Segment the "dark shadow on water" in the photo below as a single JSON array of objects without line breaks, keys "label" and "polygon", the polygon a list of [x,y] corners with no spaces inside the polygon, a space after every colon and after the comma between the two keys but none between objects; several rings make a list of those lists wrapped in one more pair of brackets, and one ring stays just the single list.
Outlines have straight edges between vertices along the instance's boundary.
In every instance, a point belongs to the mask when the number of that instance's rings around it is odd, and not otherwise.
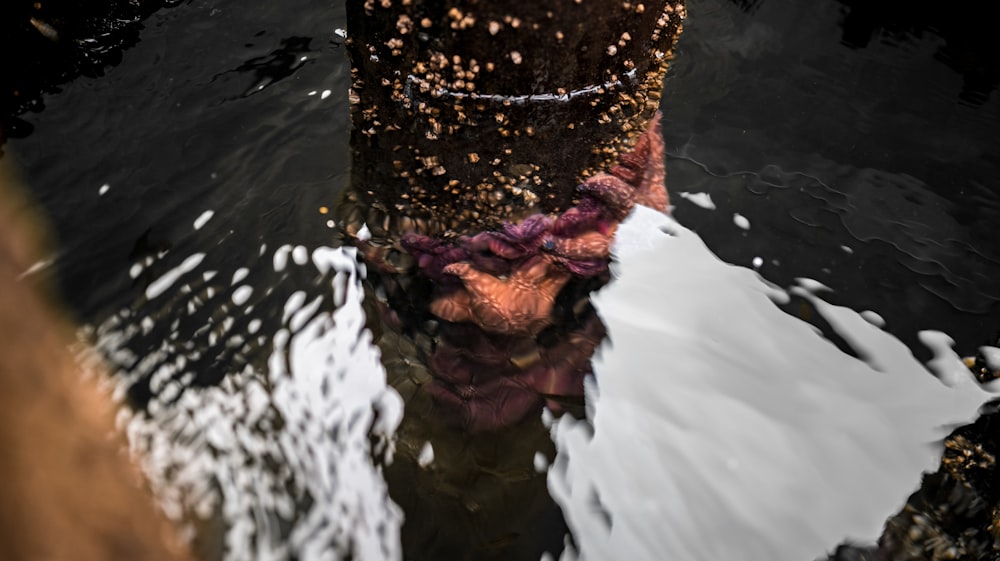
[{"label": "dark shadow on water", "polygon": [[[903,45],[926,41],[940,43],[934,56],[939,61],[963,77],[963,85],[959,97],[963,102],[973,106],[983,105],[1000,83],[1000,61],[996,55],[998,44],[994,31],[996,27],[990,3],[968,1],[945,5],[928,2],[908,2],[901,0],[833,0],[842,6],[842,17],[840,23],[842,29],[841,44],[852,49],[865,49],[875,42],[887,45]],[[729,0],[742,11],[751,15],[766,4],[767,0]]]},{"label": "dark shadow on water", "polygon": [[985,103],[1000,82],[1000,62],[996,55],[998,43],[994,32],[996,28],[990,4],[970,1],[960,2],[943,9],[941,4],[904,2],[899,0],[838,0],[844,7],[842,43],[851,48],[866,48],[873,40],[891,44],[928,40],[943,40],[934,57],[962,76],[963,85],[960,97],[964,102],[977,106]]},{"label": "dark shadow on water", "polygon": [[[215,75],[211,81],[225,79],[231,74],[246,74],[252,76],[252,83],[243,93],[240,97],[248,97],[256,94],[268,87],[295,74],[300,68],[309,62],[305,55],[314,51],[310,46],[312,39],[308,37],[288,37],[280,40],[280,47],[263,56],[253,57],[232,70]],[[251,48],[254,44],[248,43],[246,48]]]},{"label": "dark shadow on water", "polygon": [[0,7],[0,71],[4,75],[0,89],[0,146],[5,138],[19,138],[31,133],[31,127],[17,117],[22,113],[41,111],[44,107],[43,94],[59,92],[59,86],[78,76],[101,77],[108,67],[116,66],[121,62],[124,51],[138,42],[143,20],[158,9],[180,3],[168,0],[108,0],[86,1],[60,0],[37,2],[26,0],[7,0]]}]

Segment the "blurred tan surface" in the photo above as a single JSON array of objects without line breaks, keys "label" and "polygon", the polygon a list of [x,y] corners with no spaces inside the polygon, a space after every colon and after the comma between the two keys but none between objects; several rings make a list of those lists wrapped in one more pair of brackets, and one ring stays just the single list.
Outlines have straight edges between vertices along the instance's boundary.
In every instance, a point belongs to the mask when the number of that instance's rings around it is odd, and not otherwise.
[{"label": "blurred tan surface", "polygon": [[155,511],[138,471],[130,464],[121,438],[113,430],[113,406],[91,380],[84,380],[67,345],[73,341],[70,323],[58,312],[51,297],[34,276],[18,278],[43,255],[42,224],[35,216],[31,204],[17,189],[8,158],[0,161],[0,368],[0,561],[40,560],[107,561],[124,560],[180,560],[188,558],[174,536],[171,526]]}]

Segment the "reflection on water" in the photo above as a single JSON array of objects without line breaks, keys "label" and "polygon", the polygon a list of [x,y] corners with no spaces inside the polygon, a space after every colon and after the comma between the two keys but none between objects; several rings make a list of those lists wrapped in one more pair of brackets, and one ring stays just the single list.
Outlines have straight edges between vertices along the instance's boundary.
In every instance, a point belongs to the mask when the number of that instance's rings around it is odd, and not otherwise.
[{"label": "reflection on water", "polygon": [[293,75],[299,67],[309,62],[308,54],[314,50],[310,48],[311,38],[305,37],[289,37],[280,39],[280,47],[274,50],[265,56],[254,57],[244,62],[234,69],[214,76],[213,81],[227,78],[229,74],[251,74],[254,82],[241,94],[243,98],[258,93],[274,83]]}]

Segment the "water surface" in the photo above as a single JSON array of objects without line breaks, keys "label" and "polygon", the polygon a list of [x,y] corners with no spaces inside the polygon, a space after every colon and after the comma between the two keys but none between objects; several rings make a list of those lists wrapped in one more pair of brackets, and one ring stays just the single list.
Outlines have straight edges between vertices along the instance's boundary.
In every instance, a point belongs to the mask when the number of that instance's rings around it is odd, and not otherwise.
[{"label": "water surface", "polygon": [[[220,475],[247,455],[285,462],[338,456],[336,445],[366,441],[353,432],[332,444],[284,441],[279,430],[229,440],[205,429],[237,411],[259,411],[259,397],[281,412],[362,410],[385,397],[378,386],[345,405],[311,377],[296,377],[319,401],[282,397],[269,382],[293,370],[271,363],[291,355],[289,339],[302,331],[301,341],[336,339],[337,328],[315,323],[344,305],[335,270],[320,268],[316,250],[333,242],[329,211],[347,178],[348,66],[336,29],[345,27],[342,5],[303,0],[282,4],[197,0],[158,12],[147,20],[138,43],[103,77],[76,79],[45,99],[45,111],[24,116],[35,132],[7,145],[61,238],[49,272],[57,273],[72,308],[97,337],[126,383],[118,389],[140,408],[151,408],[154,426],[132,426],[138,450],[212,455],[223,449],[232,463],[190,462],[189,478],[212,474],[245,490],[259,481]],[[773,0],[740,3],[695,1],[664,94],[668,179],[676,216],[727,262],[758,269],[764,278],[787,287],[798,277],[814,278],[834,289],[824,297],[858,310],[872,310],[922,358],[931,355],[917,340],[918,329],[939,329],[955,338],[960,353],[970,353],[994,334],[1000,322],[1000,242],[992,230],[1000,217],[998,103],[989,81],[957,62],[977,48],[956,43],[962,31],[886,11],[874,16],[844,2]],[[277,483],[249,523],[227,537],[232,556],[252,547],[284,556],[280,544],[299,513],[309,513],[315,497],[288,502]],[[369,493],[352,504],[376,505],[387,530],[373,530],[371,544],[391,537],[395,514],[374,479]],[[368,362],[370,349],[357,325],[342,328]],[[260,503],[206,501],[204,509],[254,510]],[[714,210],[679,196],[682,192],[710,194]],[[726,309],[708,298],[704,314],[724,320]],[[688,323],[691,334],[709,340],[714,326]],[[772,357],[791,344],[775,326]],[[307,493],[337,498],[335,484],[308,488]],[[191,418],[162,434],[174,409]],[[309,481],[309,461],[284,473]],[[199,496],[216,490],[199,487],[184,508],[197,509]],[[773,393],[773,411],[790,402],[786,391]],[[328,522],[309,519],[313,529],[329,530]],[[722,487],[704,489],[705,497],[719,497]],[[205,448],[199,438],[229,443]],[[367,362],[377,381],[383,371]],[[350,527],[327,535],[349,536]]]}]

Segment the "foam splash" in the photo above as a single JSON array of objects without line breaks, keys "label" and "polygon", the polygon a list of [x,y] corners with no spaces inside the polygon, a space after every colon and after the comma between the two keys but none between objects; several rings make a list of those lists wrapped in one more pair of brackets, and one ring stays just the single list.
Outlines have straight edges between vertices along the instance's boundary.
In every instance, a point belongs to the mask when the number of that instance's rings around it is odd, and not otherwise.
[{"label": "foam splash", "polygon": [[208,221],[212,219],[215,213],[211,210],[206,210],[194,221],[193,226],[195,230],[200,230]]},{"label": "foam splash", "polygon": [[733,213],[733,222],[735,225],[743,230],[750,230],[750,223],[748,219],[744,216],[738,213]]},{"label": "foam splash", "polygon": [[[691,231],[662,215],[639,207],[616,236],[616,279],[595,301],[612,338],[596,362],[597,381],[588,385],[589,422],[564,417],[552,424],[559,455],[551,466],[536,456],[535,469],[549,471],[550,492],[563,508],[583,559],[813,559],[846,539],[870,541],[938,458],[937,444],[951,425],[971,420],[987,395],[959,368],[946,336],[928,331],[921,338],[935,350],[934,371],[953,387],[930,375],[903,345],[857,313],[819,300],[822,284],[802,279],[788,292],[767,284],[753,271],[721,263]],[[207,328],[209,344],[255,338],[272,348],[266,364],[229,368],[220,384],[206,388],[191,387],[192,366],[200,347],[173,336],[154,353],[137,357],[128,345],[131,338],[148,335],[157,319],[126,309],[94,330],[101,352],[122,368],[113,378],[119,399],[137,379],[149,379],[153,397],[146,412],[120,416],[135,458],[142,463],[165,511],[176,520],[218,519],[224,522],[224,559],[400,559],[400,513],[370,455],[391,454],[391,436],[402,415],[400,397],[385,385],[385,374],[364,323],[360,267],[353,250],[285,245],[266,258],[277,272],[303,267],[333,276],[328,286],[335,311],[328,312],[316,296],[299,289],[284,302],[280,331],[267,333],[257,317],[234,325],[234,313],[224,311],[219,332]],[[176,294],[188,294],[187,307],[200,305],[189,281],[211,280],[217,272],[198,270],[205,255],[196,254],[151,282],[150,298],[167,306]],[[809,300],[864,360],[845,355],[808,325],[780,311],[773,303],[787,301],[790,291]],[[243,267],[228,278],[232,301],[246,313],[269,288],[252,286]],[[574,560],[578,552],[568,547],[561,559]],[[434,461],[432,448],[420,455],[428,465]]]},{"label": "foam splash", "polygon": [[709,210],[715,210],[716,206],[709,193],[703,192],[694,193],[686,192],[682,192],[678,194],[683,198],[704,209]]},{"label": "foam splash", "polygon": [[206,254],[202,253],[195,253],[184,260],[181,265],[169,271],[150,284],[146,289],[145,294],[148,299],[154,299],[159,297],[172,287],[180,277],[196,268],[203,260]]},{"label": "foam splash", "polygon": [[995,371],[1000,371],[1000,348],[989,346],[984,346],[979,349],[981,354],[984,356],[987,367]]},{"label": "foam splash", "polygon": [[[402,417],[402,399],[388,386],[377,348],[373,345],[362,308],[364,270],[359,265],[353,248],[319,248],[312,253],[313,264],[321,274],[333,273],[329,286],[338,305],[332,313],[318,308],[319,299],[307,303],[305,292],[296,292],[286,302],[283,326],[270,336],[271,355],[265,364],[229,368],[219,384],[204,388],[190,385],[195,373],[187,371],[198,350],[172,334],[150,356],[136,357],[128,346],[154,320],[127,309],[93,330],[98,351],[121,370],[109,379],[119,400],[136,381],[147,379],[153,396],[144,413],[122,408],[119,421],[127,434],[133,458],[142,466],[164,512],[194,533],[192,518],[222,523],[225,559],[392,560],[401,558],[399,531],[402,514],[389,497],[380,469],[372,462],[372,455],[391,457],[394,432]],[[167,290],[192,293],[191,286],[182,283],[202,261],[188,259],[153,282],[155,298]],[[222,321],[223,332],[209,339],[210,346],[259,336],[260,320],[249,321],[240,334],[230,316]],[[288,253],[296,264],[305,264],[304,247],[281,247],[273,258],[277,269],[286,267]],[[249,286],[241,284],[232,295],[238,305],[247,301]],[[245,279],[242,270],[233,277],[234,284]]]},{"label": "foam splash", "polygon": [[[549,490],[564,511],[580,552],[568,548],[561,559],[796,560],[819,558],[844,540],[875,541],[886,518],[897,510],[919,482],[919,473],[937,466],[939,442],[954,424],[970,422],[988,396],[969,375],[949,377],[950,388],[926,371],[903,344],[850,310],[826,303],[815,296],[816,285],[804,281],[790,291],[811,300],[816,309],[866,361],[846,355],[807,324],[781,311],[772,301],[785,301],[789,294],[765,283],[754,271],[721,263],[695,234],[670,219],[640,208],[617,231],[615,280],[594,299],[611,338],[595,363],[596,381],[587,388],[591,422],[564,417],[552,424],[558,455],[548,475]],[[953,365],[944,341],[932,334],[939,363]]]}]

